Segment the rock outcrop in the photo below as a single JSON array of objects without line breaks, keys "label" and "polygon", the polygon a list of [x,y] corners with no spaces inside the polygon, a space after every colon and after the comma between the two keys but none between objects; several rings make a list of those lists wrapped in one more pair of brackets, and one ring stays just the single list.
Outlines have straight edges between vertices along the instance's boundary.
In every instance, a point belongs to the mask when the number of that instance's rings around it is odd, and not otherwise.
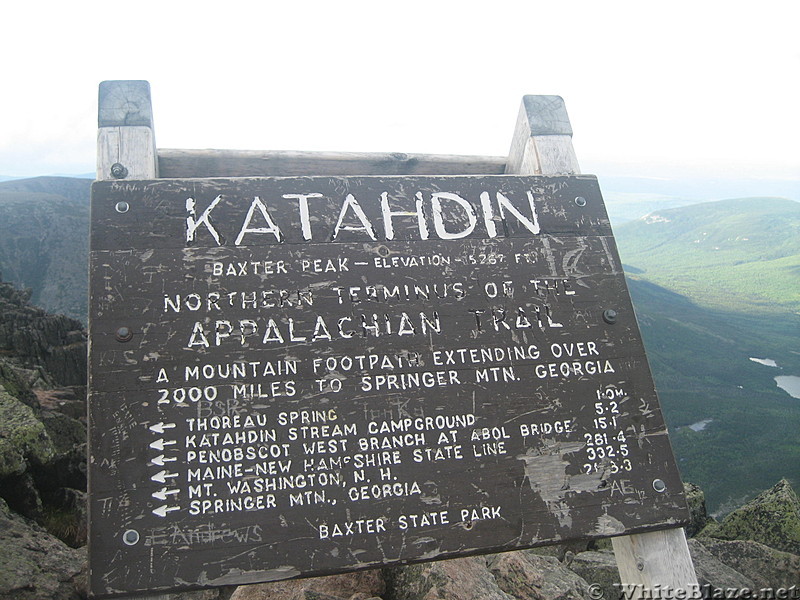
[{"label": "rock outcrop", "polygon": [[750,502],[726,516],[713,533],[714,537],[727,540],[750,540],[778,550],[800,555],[800,501],[788,481],[783,479],[772,488],[762,493]]},{"label": "rock outcrop", "polygon": [[700,542],[695,539],[689,539],[688,543],[699,585],[704,586],[711,586],[717,589],[727,589],[740,588],[754,589],[753,581],[727,564],[721,561]]},{"label": "rock outcrop", "polygon": [[0,598],[7,600],[79,600],[87,597],[86,582],[87,577],[86,550],[71,548],[45,531],[35,523],[11,511],[6,503],[0,499],[0,568]]},{"label": "rock outcrop", "polygon": [[575,554],[569,564],[569,568],[589,583],[597,585],[602,590],[604,599],[611,600],[618,598],[620,579],[619,572],[614,554],[611,550],[601,550],[599,551],[587,551]]},{"label": "rock outcrop", "polygon": [[684,491],[690,513],[690,522],[685,529],[687,537],[693,537],[713,520],[707,513],[704,491],[700,487],[692,483],[684,483]]},{"label": "rock outcrop", "polygon": [[13,285],[0,281],[0,354],[11,357],[17,366],[30,370],[47,386],[85,386],[87,362],[86,351],[86,334],[80,321],[61,315],[54,315],[30,304],[30,290],[17,290]]},{"label": "rock outcrop", "polygon": [[392,597],[396,600],[451,600],[457,598],[461,600],[510,600],[514,598],[501,589],[487,566],[486,559],[482,557],[470,557],[409,566],[390,570],[390,586],[394,593]]},{"label": "rock outcrop", "polygon": [[29,304],[30,294],[0,280],[0,495],[13,511],[36,522],[75,548],[85,543],[86,533],[85,493],[86,489],[86,335],[78,321],[59,315],[52,315]]},{"label": "rock outcrop", "polygon": [[40,467],[48,463],[54,457],[55,449],[42,421],[37,418],[33,409],[13,397],[4,390],[0,388],[0,479],[21,475],[32,468]]},{"label": "rock outcrop", "polygon": [[382,572],[378,570],[370,570],[344,575],[337,575],[239,587],[231,596],[231,600],[369,600],[383,597],[387,589]]},{"label": "rock outcrop", "polygon": [[706,538],[697,541],[720,562],[754,583],[752,589],[759,589],[764,587],[785,588],[800,584],[800,556],[793,554],[779,551],[756,542],[740,540],[729,541]]}]

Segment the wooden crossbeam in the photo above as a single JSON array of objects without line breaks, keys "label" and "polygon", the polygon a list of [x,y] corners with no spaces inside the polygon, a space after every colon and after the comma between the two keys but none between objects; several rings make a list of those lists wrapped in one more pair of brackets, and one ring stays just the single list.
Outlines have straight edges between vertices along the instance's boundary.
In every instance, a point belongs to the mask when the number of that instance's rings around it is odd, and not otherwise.
[{"label": "wooden crossbeam", "polygon": [[395,153],[354,153],[282,151],[158,149],[159,176],[164,178],[235,177],[264,176],[301,176],[313,174],[319,176],[421,175],[483,175],[502,174],[506,166],[506,157],[478,156],[463,156]]}]

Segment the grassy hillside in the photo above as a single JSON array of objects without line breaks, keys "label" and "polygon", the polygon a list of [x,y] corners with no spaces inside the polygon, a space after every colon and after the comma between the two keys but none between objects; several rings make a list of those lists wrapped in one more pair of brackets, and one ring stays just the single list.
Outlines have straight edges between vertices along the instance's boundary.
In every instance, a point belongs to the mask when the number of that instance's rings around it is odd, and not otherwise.
[{"label": "grassy hillside", "polygon": [[712,309],[741,312],[779,313],[792,312],[800,315],[800,285],[796,285],[800,267],[800,203],[778,198],[745,198],[699,204],[657,212],[616,228],[616,235],[623,262],[636,268],[644,278],[690,298],[699,305]]},{"label": "grassy hillside", "polygon": [[[800,375],[800,354],[796,353],[800,324],[800,203],[774,198],[752,198],[700,204],[658,212],[615,229],[621,256],[629,273],[630,288],[683,477],[704,487],[712,510],[754,492],[782,476],[800,483],[800,402],[775,386],[775,375]],[[749,357],[775,359],[780,367],[774,368],[755,363]]]}]

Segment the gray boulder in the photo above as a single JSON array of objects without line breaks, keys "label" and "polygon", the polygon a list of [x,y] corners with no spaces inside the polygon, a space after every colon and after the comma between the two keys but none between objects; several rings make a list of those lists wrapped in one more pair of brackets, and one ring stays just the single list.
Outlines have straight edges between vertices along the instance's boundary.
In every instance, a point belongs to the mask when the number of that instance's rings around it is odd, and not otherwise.
[{"label": "gray boulder", "polygon": [[72,549],[31,521],[12,512],[4,501],[0,500],[0,529],[3,533],[0,545],[0,598],[7,600],[80,600],[86,597],[87,558],[85,549]]},{"label": "gray boulder", "polygon": [[588,593],[588,585],[586,581],[561,563],[554,557],[538,555],[527,551],[519,551],[487,556],[487,565],[499,588],[515,599],[536,600],[565,600],[586,598]]},{"label": "gray boulder", "polygon": [[613,600],[619,597],[620,576],[615,556],[612,550],[602,550],[600,551],[589,551],[576,554],[569,563],[569,568],[582,578],[588,583],[597,585],[601,589],[606,600]]},{"label": "gray boulder", "polygon": [[588,593],[588,583],[568,569],[553,556],[546,556],[530,551],[517,551],[480,557],[468,557],[391,569],[389,596],[394,600],[575,600],[586,598]]},{"label": "gray boulder", "polygon": [[706,506],[704,493],[700,487],[691,483],[684,483],[684,491],[690,513],[690,523],[685,527],[686,537],[693,537],[703,529],[709,522],[714,520],[708,516]]},{"label": "gray boulder", "polygon": [[722,563],[738,572],[753,582],[753,588],[770,587],[774,588],[787,587],[800,584],[800,556],[775,550],[757,542],[736,540],[732,541],[717,540],[710,538],[703,538],[697,540],[706,550]]},{"label": "gray boulder", "polygon": [[688,541],[690,552],[699,584],[703,586],[707,585],[720,590],[729,589],[754,589],[755,585],[753,581],[736,570],[720,561],[715,555],[708,550],[697,540],[692,539]]},{"label": "gray boulder", "polygon": [[85,426],[80,422],[53,410],[34,409],[11,396],[4,389],[0,389],[0,496],[16,512],[36,522],[73,547],[78,547],[86,543],[86,440]]},{"label": "gray boulder", "polygon": [[17,476],[22,474],[32,466],[42,465],[48,462],[54,455],[55,449],[43,423],[37,418],[32,408],[24,404],[9,394],[4,389],[0,389],[0,479],[11,476]]},{"label": "gray boulder", "polygon": [[12,362],[5,358],[0,358],[0,389],[4,389],[9,394],[35,410],[40,408],[38,399],[32,389],[31,380],[35,381],[33,372],[16,365]]},{"label": "gray boulder", "polygon": [[514,597],[501,589],[494,577],[487,567],[486,559],[482,557],[469,557],[388,569],[390,576],[389,583],[393,592],[392,599],[397,600],[514,600]]}]

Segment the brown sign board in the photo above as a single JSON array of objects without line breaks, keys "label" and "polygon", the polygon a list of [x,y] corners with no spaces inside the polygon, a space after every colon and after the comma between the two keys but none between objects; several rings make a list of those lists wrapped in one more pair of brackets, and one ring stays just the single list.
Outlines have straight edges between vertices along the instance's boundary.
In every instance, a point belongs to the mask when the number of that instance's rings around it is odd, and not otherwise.
[{"label": "brown sign board", "polygon": [[97,596],[253,583],[522,548],[678,526],[687,519],[685,500],[604,206],[595,177],[466,176],[212,179],[96,182],[92,194],[90,365],[90,589]]}]

